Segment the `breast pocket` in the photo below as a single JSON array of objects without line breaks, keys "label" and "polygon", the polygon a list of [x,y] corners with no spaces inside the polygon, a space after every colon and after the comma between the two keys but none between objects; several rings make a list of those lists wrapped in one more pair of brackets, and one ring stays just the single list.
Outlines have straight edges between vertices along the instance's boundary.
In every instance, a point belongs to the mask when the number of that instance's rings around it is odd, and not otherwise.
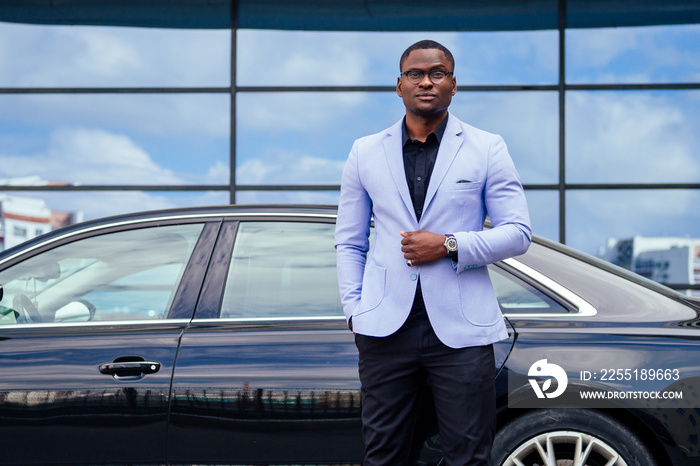
[{"label": "breast pocket", "polygon": [[476,206],[481,204],[481,197],[483,182],[481,181],[476,181],[472,182],[454,182],[448,183],[446,190],[450,200],[454,204],[462,206],[468,206],[466,205]]},{"label": "breast pocket", "polygon": [[470,224],[476,219],[480,219],[483,214],[483,204],[482,193],[484,181],[471,181],[469,182],[451,182],[446,185],[445,194],[450,206],[457,209],[459,213],[459,219],[460,225],[465,225]]},{"label": "breast pocket", "polygon": [[461,192],[466,191],[481,190],[483,183],[482,181],[471,181],[463,180],[465,181],[452,182],[448,183],[447,189],[451,191],[456,191]]}]

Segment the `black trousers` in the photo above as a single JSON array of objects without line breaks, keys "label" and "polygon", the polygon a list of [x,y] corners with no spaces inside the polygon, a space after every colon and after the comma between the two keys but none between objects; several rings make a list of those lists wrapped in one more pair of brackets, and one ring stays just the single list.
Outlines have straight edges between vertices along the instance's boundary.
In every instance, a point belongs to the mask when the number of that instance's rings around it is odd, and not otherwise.
[{"label": "black trousers", "polygon": [[488,466],[496,424],[495,403],[495,364],[493,345],[453,349],[440,342],[431,326],[424,308],[415,306],[405,324],[395,334],[385,337],[354,336],[359,352],[359,372],[361,383],[363,435],[365,446],[364,466],[398,466],[407,464],[423,391],[428,383],[433,394],[446,466]]}]

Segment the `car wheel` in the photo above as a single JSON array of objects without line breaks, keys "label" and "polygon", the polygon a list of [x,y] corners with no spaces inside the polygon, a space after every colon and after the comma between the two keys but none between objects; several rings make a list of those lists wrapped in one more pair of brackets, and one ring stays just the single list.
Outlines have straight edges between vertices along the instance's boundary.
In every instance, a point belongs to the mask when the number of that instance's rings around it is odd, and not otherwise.
[{"label": "car wheel", "polygon": [[568,466],[574,465],[591,466],[655,466],[656,462],[639,438],[629,429],[612,418],[597,411],[571,408],[534,411],[512,421],[497,432],[492,452],[492,464],[500,466]]}]

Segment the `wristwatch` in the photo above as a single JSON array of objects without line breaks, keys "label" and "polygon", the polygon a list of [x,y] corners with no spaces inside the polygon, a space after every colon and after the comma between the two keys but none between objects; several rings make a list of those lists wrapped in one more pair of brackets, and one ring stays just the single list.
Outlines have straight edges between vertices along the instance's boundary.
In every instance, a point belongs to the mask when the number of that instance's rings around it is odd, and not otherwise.
[{"label": "wristwatch", "polygon": [[458,244],[456,239],[454,235],[450,234],[445,234],[446,238],[444,244],[445,249],[446,247],[447,253],[447,257],[452,257],[456,255],[458,251]]}]

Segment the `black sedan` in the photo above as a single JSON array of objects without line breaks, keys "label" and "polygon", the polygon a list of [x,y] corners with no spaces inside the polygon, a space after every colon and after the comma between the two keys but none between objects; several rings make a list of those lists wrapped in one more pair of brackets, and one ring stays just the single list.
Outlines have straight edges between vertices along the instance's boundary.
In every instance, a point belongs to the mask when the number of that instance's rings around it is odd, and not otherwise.
[{"label": "black sedan", "polygon": [[[356,348],[339,304],[333,243],[335,210],[329,207],[291,206],[228,206],[135,214],[83,223],[38,238],[0,254],[0,464],[112,463],[301,464],[351,464],[361,462],[360,403]],[[493,453],[495,465],[641,465],[700,465],[700,413],[697,387],[700,380],[699,303],[654,283],[550,241],[536,238],[527,254],[488,267],[509,327],[510,338],[496,344],[499,427]],[[430,394],[427,386],[412,455],[417,465],[439,465],[440,447]]]}]

